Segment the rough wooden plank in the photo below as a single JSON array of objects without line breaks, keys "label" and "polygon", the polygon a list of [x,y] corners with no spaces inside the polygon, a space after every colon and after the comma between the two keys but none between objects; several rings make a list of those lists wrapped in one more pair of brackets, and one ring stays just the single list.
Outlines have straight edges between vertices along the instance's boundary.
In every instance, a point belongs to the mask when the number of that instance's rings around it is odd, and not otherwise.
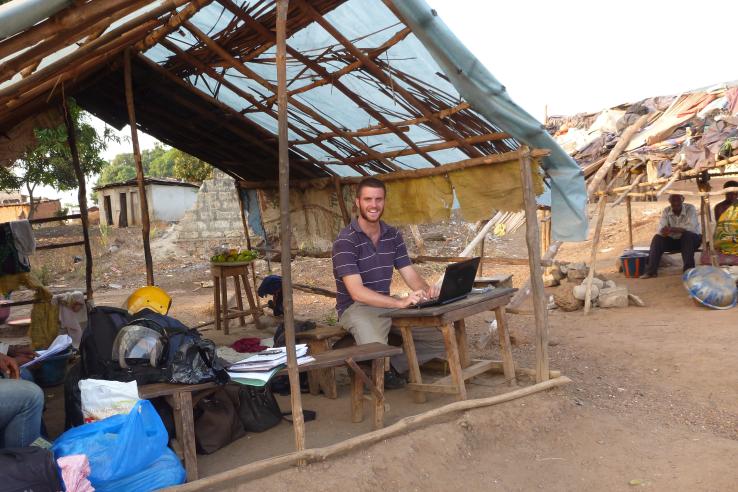
[{"label": "rough wooden plank", "polygon": [[[462,376],[465,381],[484,373],[495,369],[502,364],[500,361],[494,361],[488,360],[481,361],[475,360],[473,364],[463,369]],[[450,375],[437,380],[432,384],[438,386],[449,385],[453,383],[453,379]],[[457,393],[458,391],[454,389],[453,394]],[[451,386],[452,388],[456,387]]]},{"label": "rough wooden plank", "polygon": [[[403,349],[407,357],[409,370],[409,383],[415,383],[422,384],[422,375],[420,371],[411,328],[406,326],[400,327],[403,343]],[[424,403],[426,400],[425,394],[421,392],[411,390],[412,399],[417,403]]]},{"label": "rough wooden plank", "polygon": [[363,419],[363,394],[364,382],[360,375],[364,373],[359,369],[357,370],[352,370],[351,375],[351,421],[354,423],[360,423]]},{"label": "rough wooden plank", "polygon": [[530,156],[526,153],[520,160],[520,167],[525,209],[526,225],[526,242],[530,259],[530,278],[535,318],[536,367],[538,371],[537,382],[549,379],[548,368],[548,315],[541,268],[540,241],[536,213],[536,197],[534,191]]},{"label": "rough wooden plank", "polygon": [[454,331],[454,328],[452,324],[444,324],[441,328],[446,349],[447,360],[453,381],[458,390],[458,400],[465,400],[467,396],[462,369],[459,358],[459,352]]},{"label": "rough wooden plank", "polygon": [[468,344],[465,323],[465,319],[455,321],[453,324],[459,355],[459,360],[462,368],[466,368],[470,365],[470,361],[468,351]]},{"label": "rough wooden plank", "polygon": [[385,400],[384,397],[384,359],[376,359],[372,361],[372,381],[376,390],[373,394],[373,426],[375,430],[384,427]]},{"label": "rough wooden plank", "polygon": [[433,383],[409,383],[405,386],[410,390],[415,392],[432,393],[437,393],[458,395],[459,392],[458,387],[451,382],[451,376],[449,376],[447,381],[439,382],[440,380]]},{"label": "rough wooden plank", "polygon": [[[194,420],[192,402],[192,394],[188,391],[178,391],[172,396],[176,406],[175,415],[179,415],[179,426],[177,426],[177,438],[182,445],[187,479],[188,483],[198,479],[198,469],[195,440],[194,427]],[[175,424],[177,420],[175,417]]]},{"label": "rough wooden plank", "polygon": [[504,305],[495,309],[495,314],[497,322],[500,350],[503,360],[503,366],[505,379],[509,381],[512,385],[516,384],[514,359],[512,353],[507,318]]}]

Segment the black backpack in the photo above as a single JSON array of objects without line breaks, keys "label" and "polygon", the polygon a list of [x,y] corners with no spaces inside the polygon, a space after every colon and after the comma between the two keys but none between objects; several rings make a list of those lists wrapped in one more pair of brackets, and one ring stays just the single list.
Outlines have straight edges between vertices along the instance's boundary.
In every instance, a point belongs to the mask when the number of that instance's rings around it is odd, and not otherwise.
[{"label": "black backpack", "polygon": [[24,492],[28,491],[41,492],[56,492],[62,489],[60,482],[59,473],[53,455],[49,450],[37,447],[27,447],[25,448],[12,448],[0,449],[0,489],[4,492]]},{"label": "black backpack", "polygon": [[89,312],[87,326],[82,335],[79,348],[80,354],[80,379],[92,378],[107,379],[113,365],[112,354],[113,343],[120,329],[131,321],[131,317],[125,309],[103,306],[97,306]]}]

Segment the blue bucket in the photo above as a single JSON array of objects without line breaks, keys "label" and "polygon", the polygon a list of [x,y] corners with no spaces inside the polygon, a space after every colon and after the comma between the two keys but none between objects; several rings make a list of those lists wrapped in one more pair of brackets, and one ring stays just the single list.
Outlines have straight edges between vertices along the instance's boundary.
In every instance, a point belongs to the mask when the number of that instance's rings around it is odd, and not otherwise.
[{"label": "blue bucket", "polygon": [[637,278],[645,273],[646,266],[648,257],[648,253],[636,251],[626,251],[620,258],[623,273],[625,277],[632,278]]},{"label": "blue bucket", "polygon": [[32,372],[35,383],[42,387],[56,386],[60,384],[64,381],[67,367],[67,363],[72,354],[71,347],[69,350],[51,357],[38,364],[32,368]]}]

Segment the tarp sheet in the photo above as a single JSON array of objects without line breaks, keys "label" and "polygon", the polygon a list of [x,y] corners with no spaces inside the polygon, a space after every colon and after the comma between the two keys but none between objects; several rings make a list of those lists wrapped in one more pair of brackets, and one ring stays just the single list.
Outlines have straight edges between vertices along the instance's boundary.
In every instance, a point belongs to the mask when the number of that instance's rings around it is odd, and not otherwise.
[{"label": "tarp sheet", "polygon": [[582,172],[576,162],[563,151],[536,120],[511,100],[504,87],[458,39],[423,0],[404,0],[393,2],[403,19],[432,56],[461,95],[478,112],[520,141],[532,147],[551,149],[551,155],[542,162],[550,181],[552,209],[552,234],[554,239],[566,241],[583,241],[587,237],[586,191]]}]

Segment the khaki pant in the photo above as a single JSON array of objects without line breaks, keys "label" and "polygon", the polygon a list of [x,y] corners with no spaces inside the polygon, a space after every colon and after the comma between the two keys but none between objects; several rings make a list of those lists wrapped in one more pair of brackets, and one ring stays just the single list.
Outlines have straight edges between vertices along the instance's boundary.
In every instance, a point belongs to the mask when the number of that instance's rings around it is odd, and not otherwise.
[{"label": "khaki pant", "polygon": [[[399,335],[400,331],[392,327],[390,318],[380,317],[380,315],[394,309],[374,307],[361,303],[355,302],[342,313],[338,323],[353,336],[358,345],[376,342],[387,344],[390,331]],[[446,359],[444,342],[440,331],[435,328],[416,328],[412,330],[418,363],[422,364],[434,358]],[[391,364],[396,371],[403,373],[407,371],[408,367],[407,359],[404,353],[390,358]]]}]

